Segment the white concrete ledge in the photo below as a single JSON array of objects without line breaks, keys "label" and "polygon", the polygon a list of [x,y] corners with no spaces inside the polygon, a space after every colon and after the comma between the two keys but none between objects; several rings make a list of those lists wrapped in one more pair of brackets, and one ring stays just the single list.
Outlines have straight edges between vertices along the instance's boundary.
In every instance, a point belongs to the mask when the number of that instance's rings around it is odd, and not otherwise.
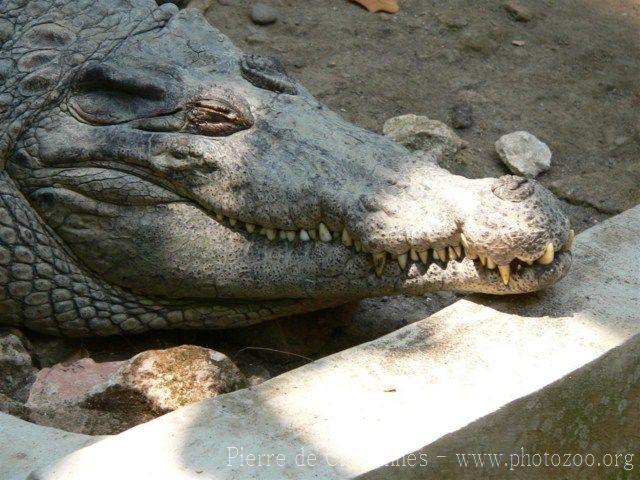
[{"label": "white concrete ledge", "polygon": [[92,437],[68,432],[48,427],[39,426],[0,412],[0,480],[24,480],[32,470],[52,462],[70,453],[100,440],[100,437]]},{"label": "white concrete ledge", "polygon": [[[578,236],[574,248],[574,266],[568,277],[551,290],[527,297],[497,298],[481,297],[460,301],[432,316],[375,341],[348,350],[290,372],[261,385],[187,407],[76,452],[52,464],[30,477],[37,480],[188,479],[329,479],[352,478],[419,449],[521,397],[533,393],[618,346],[640,331],[638,308],[640,285],[640,206],[611,219]],[[262,467],[249,455],[260,456]]]}]

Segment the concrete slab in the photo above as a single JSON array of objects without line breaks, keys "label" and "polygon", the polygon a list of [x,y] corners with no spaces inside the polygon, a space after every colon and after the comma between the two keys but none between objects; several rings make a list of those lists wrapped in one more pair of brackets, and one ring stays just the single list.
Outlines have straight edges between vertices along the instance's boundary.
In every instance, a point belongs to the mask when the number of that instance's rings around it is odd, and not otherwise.
[{"label": "concrete slab", "polygon": [[611,219],[578,236],[574,248],[574,270],[554,288],[531,296],[500,299],[481,297],[460,301],[432,316],[382,338],[323,359],[259,385],[184,408],[69,455],[32,475],[32,480],[183,479],[331,479],[352,478],[420,448],[496,410],[514,400],[537,391],[609,351],[640,331],[638,307],[640,287],[640,206]]},{"label": "concrete slab", "polygon": [[32,470],[52,462],[70,453],[100,440],[102,437],[94,437],[66,432],[52,428],[36,425],[0,412],[0,480],[24,480]]},{"label": "concrete slab", "polygon": [[358,477],[359,480],[474,480],[481,479],[572,480],[638,479],[640,445],[640,335],[636,335],[622,345],[539,391],[519,399],[453,433],[446,435],[417,451],[406,454],[390,463]]}]

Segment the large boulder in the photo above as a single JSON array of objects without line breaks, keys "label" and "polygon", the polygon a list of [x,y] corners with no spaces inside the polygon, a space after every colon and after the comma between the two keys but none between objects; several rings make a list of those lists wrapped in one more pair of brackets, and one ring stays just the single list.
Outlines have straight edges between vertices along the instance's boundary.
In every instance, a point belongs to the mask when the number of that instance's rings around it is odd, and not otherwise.
[{"label": "large boulder", "polygon": [[136,420],[145,421],[183,406],[248,386],[246,378],[229,358],[223,354],[207,348],[189,345],[161,350],[153,350],[140,353],[121,365],[106,381],[94,387],[83,402],[84,407],[101,410],[126,413]]}]

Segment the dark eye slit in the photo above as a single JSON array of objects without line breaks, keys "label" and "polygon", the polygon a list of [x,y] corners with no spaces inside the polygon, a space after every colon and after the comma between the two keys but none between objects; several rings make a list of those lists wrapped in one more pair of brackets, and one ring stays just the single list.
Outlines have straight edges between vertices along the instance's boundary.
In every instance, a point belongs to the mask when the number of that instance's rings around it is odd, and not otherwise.
[{"label": "dark eye slit", "polygon": [[145,78],[143,73],[136,71],[128,72],[114,69],[114,68],[104,64],[95,64],[83,70],[80,74],[76,81],[77,88],[81,91],[114,91],[149,99],[154,100],[159,100],[165,97],[165,90],[159,81],[149,78]]}]

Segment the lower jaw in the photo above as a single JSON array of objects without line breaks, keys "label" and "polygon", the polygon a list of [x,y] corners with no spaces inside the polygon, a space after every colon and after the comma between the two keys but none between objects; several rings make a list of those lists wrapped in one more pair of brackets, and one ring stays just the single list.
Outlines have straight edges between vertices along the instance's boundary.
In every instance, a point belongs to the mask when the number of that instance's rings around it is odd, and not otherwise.
[{"label": "lower jaw", "polygon": [[443,290],[500,295],[522,294],[540,290],[547,288],[565,276],[570,267],[572,258],[571,252],[559,252],[552,263],[548,265],[535,264],[530,266],[526,266],[517,271],[512,272],[508,284],[504,283],[497,269],[492,270],[481,266],[476,262],[466,258],[461,261],[449,261],[447,265],[432,264],[421,270],[415,264],[406,273],[406,281],[398,286],[397,293],[418,295],[433,290]]},{"label": "lower jaw", "polygon": [[338,289],[331,296],[321,294],[317,297],[266,299],[257,298],[231,301],[242,304],[251,303],[261,305],[274,313],[269,317],[277,317],[290,312],[301,313],[331,307],[351,301],[371,297],[397,295],[420,295],[437,291],[453,291],[499,295],[523,294],[548,288],[567,274],[572,260],[571,252],[559,252],[552,263],[548,265],[536,264],[524,267],[512,273],[509,282],[505,285],[497,269],[493,270],[480,266],[478,262],[466,258],[462,260],[450,260],[446,265],[440,262],[434,262],[426,266],[420,263],[415,263],[403,271],[396,265],[389,265],[384,276],[378,277],[372,272],[365,278],[348,280],[353,289],[343,288]]}]

